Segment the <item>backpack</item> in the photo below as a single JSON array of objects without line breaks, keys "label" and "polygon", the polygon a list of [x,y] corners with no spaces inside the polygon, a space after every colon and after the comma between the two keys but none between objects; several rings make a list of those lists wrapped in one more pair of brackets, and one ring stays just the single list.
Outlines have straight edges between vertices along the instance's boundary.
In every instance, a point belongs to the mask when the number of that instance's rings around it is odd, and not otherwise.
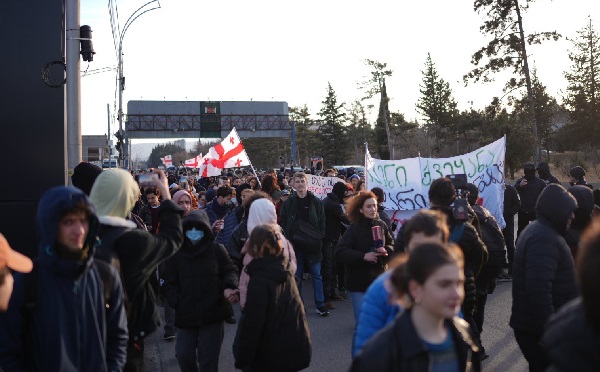
[{"label": "backpack", "polygon": [[[123,282],[123,277],[119,258],[115,253],[113,249],[115,241],[126,232],[133,230],[132,228],[121,226],[111,226],[107,229],[105,224],[100,230],[99,235],[99,243],[96,248],[95,253],[95,262],[102,262],[103,265],[110,265],[114,267],[119,274],[122,284]],[[125,311],[128,316],[130,307],[128,294],[124,287],[123,295]]]},{"label": "backpack", "polygon": [[504,237],[501,231],[493,217],[484,214],[476,213],[478,221],[478,230],[481,239],[486,246],[488,251],[488,260],[485,266],[502,267],[507,264],[507,252]]}]

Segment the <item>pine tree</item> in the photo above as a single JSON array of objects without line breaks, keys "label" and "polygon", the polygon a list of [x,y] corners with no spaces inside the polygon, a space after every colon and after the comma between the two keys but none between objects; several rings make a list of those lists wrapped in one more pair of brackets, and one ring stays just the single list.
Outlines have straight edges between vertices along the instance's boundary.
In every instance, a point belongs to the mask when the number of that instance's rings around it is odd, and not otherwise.
[{"label": "pine tree", "polygon": [[376,151],[380,159],[390,159],[393,150],[390,127],[390,113],[388,105],[389,100],[387,93],[385,81],[386,77],[390,77],[394,71],[387,69],[387,64],[372,60],[366,59],[365,64],[372,69],[370,78],[359,84],[359,88],[367,90],[364,99],[369,99],[379,94],[380,98],[379,112],[377,121],[375,125],[375,145]]},{"label": "pine tree", "polygon": [[556,32],[541,32],[525,35],[523,25],[522,13],[528,9],[528,4],[535,0],[522,0],[523,6],[519,6],[519,0],[474,0],[474,11],[483,12],[487,17],[480,29],[483,34],[491,35],[493,39],[486,45],[474,53],[472,57],[472,64],[477,66],[463,77],[465,83],[472,81],[477,82],[481,80],[485,82],[494,81],[492,74],[508,69],[513,71],[513,77],[509,79],[505,86],[505,92],[509,92],[525,86],[527,91],[529,114],[522,118],[532,133],[534,144],[532,154],[537,162],[539,161],[540,153],[540,141],[537,131],[539,125],[533,125],[535,118],[535,112],[533,100],[533,94],[526,45],[539,44],[543,41],[552,39],[556,40],[561,36]]},{"label": "pine tree", "polygon": [[322,145],[322,150],[321,155],[324,159],[324,164],[343,164],[348,160],[351,149],[346,140],[347,136],[347,131],[343,124],[345,120],[345,112],[343,111],[344,103],[338,104],[336,94],[330,83],[328,84],[326,100],[322,101],[323,106],[318,114],[321,119],[321,123],[319,127],[319,135]]},{"label": "pine tree", "polygon": [[296,160],[297,164],[305,165],[309,164],[310,158],[312,155],[320,153],[320,145],[318,136],[316,131],[310,127],[314,126],[314,122],[310,117],[310,113],[306,104],[301,107],[291,107],[289,110],[289,114],[290,120],[296,122],[296,145],[297,149]]},{"label": "pine tree", "polygon": [[449,143],[456,135],[453,127],[454,125],[457,104],[452,97],[452,92],[448,83],[439,76],[434,64],[429,53],[428,54],[423,73],[423,80],[420,86],[420,91],[421,95],[416,106],[419,112],[426,120],[425,125],[429,136],[435,140],[432,148],[435,153],[439,153],[444,145]]},{"label": "pine tree", "polygon": [[569,57],[572,63],[570,70],[564,74],[568,82],[567,93],[564,102],[569,111],[571,132],[577,136],[573,139],[576,144],[589,144],[597,147],[600,143],[600,98],[600,37],[594,28],[590,19],[588,26],[578,32],[579,37],[573,41],[573,50],[569,52]]}]

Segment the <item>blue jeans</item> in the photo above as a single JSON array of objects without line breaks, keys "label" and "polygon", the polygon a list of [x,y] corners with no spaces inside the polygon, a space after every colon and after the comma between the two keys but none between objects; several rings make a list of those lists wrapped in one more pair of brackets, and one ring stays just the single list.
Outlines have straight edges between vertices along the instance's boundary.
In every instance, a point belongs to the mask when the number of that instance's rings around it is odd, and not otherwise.
[{"label": "blue jeans", "polygon": [[364,296],[364,292],[348,292],[350,298],[352,303],[355,320],[356,323],[358,320],[359,315],[362,302]]},{"label": "blue jeans", "polygon": [[[324,306],[325,300],[324,302],[323,282],[321,274],[321,262],[317,262],[311,263],[309,265],[310,274],[312,278],[314,295],[315,306],[318,308]],[[296,253],[297,265],[296,277],[300,294],[302,294],[302,278],[304,271],[304,263],[307,255],[299,249],[294,253]]]}]

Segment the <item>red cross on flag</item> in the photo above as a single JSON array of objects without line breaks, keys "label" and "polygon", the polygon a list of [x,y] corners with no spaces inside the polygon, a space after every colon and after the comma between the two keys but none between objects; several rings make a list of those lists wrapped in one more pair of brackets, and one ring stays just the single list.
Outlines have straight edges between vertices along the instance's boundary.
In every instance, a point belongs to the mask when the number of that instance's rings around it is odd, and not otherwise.
[{"label": "red cross on flag", "polygon": [[217,176],[221,174],[221,170],[223,169],[246,166],[251,164],[243,145],[234,127],[229,135],[219,144],[211,148],[201,161],[201,173],[203,177]]},{"label": "red cross on flag", "polygon": [[186,167],[193,168],[199,168],[200,165],[202,161],[202,154],[191,159],[189,159],[184,162]]},{"label": "red cross on flag", "polygon": [[164,164],[167,167],[171,167],[173,165],[172,162],[172,157],[171,155],[167,155],[163,158],[160,158],[160,159]]}]

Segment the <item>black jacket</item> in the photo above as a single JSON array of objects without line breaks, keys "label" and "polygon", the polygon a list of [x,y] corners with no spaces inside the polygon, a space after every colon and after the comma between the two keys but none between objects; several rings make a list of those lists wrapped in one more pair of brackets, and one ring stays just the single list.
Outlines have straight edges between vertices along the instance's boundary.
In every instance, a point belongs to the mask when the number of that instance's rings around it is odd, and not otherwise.
[{"label": "black jacket", "polygon": [[219,322],[232,316],[232,310],[223,293],[224,289],[236,289],[238,285],[238,270],[222,245],[214,241],[207,215],[204,211],[193,211],[183,219],[184,232],[193,226],[204,231],[206,236],[195,246],[186,237],[180,251],[167,261],[163,275],[164,282],[163,289],[167,301],[175,310],[175,326],[179,328],[187,328],[200,327]]},{"label": "black jacket", "polygon": [[549,184],[540,196],[536,208],[537,220],[528,225],[518,238],[513,264],[513,281],[512,292],[513,298],[510,325],[515,330],[532,332],[541,336],[545,324],[549,317],[563,305],[577,296],[578,292],[575,280],[574,265],[570,250],[561,234],[565,232],[568,220],[576,207],[575,198],[571,195],[560,185]]},{"label": "black jacket", "polygon": [[520,197],[521,203],[521,207],[520,212],[531,213],[535,213],[535,208],[537,200],[542,190],[546,187],[546,183],[535,175],[530,181],[529,179],[526,186],[520,186],[524,178],[517,180],[515,184],[515,188],[518,192]]},{"label": "black jacket", "polygon": [[283,255],[256,258],[247,266],[246,270],[250,277],[246,301],[233,348],[236,368],[254,371],[291,371],[298,371],[308,367],[311,359],[311,343],[310,334],[303,305],[292,273],[287,269],[288,263]]},{"label": "black jacket", "polygon": [[[464,270],[465,278],[465,298],[463,302],[463,310],[467,315],[472,313],[476,298],[475,282],[475,278],[487,262],[488,258],[488,253],[487,248],[483,242],[474,226],[470,222],[465,222],[464,230],[458,242],[456,242],[460,247],[463,253],[465,262]],[[444,207],[432,206],[431,210],[438,210],[446,214],[450,233],[452,233],[457,224],[450,207]]]},{"label": "black jacket", "polygon": [[248,238],[247,223],[247,218],[244,217],[241,221],[233,230],[230,238],[225,247],[230,257],[240,270],[243,265],[243,256],[241,251],[245,243]]},{"label": "black jacket", "polygon": [[325,239],[331,241],[338,241],[341,235],[342,223],[348,224],[350,223],[342,208],[339,197],[333,193],[328,193],[327,197],[325,197],[322,202],[325,214]]},{"label": "black jacket", "polygon": [[[351,224],[335,247],[335,258],[345,265],[345,278],[347,290],[353,292],[365,292],[369,286],[379,275],[385,271],[390,257],[393,253],[393,238],[391,233],[386,224],[381,219],[375,219],[371,220],[361,216],[359,220]],[[388,253],[388,257],[380,256],[377,263],[368,262],[364,260],[364,255],[374,249],[374,245],[371,228],[376,225],[381,226],[383,231],[384,239],[384,247]]]},{"label": "black jacket", "polygon": [[521,202],[519,196],[519,194],[513,186],[505,183],[504,198],[504,205],[503,214],[505,221],[509,225],[514,225],[514,215],[517,214],[521,207]]},{"label": "black jacket", "polygon": [[548,323],[541,342],[542,346],[550,360],[551,365],[547,371],[553,372],[558,371],[566,372],[593,371],[600,370],[600,335],[592,326],[586,317],[580,297],[564,305],[556,314],[553,315]]},{"label": "black jacket", "polygon": [[[412,371],[419,372],[432,370],[429,361],[429,354],[418,335],[413,323],[410,309],[400,314],[393,323],[389,324],[374,336],[365,346],[362,351],[353,361],[350,372],[374,371],[381,372],[395,371],[408,372]],[[473,341],[469,333],[469,327],[467,322],[455,317],[452,321],[447,320],[446,325],[450,328],[459,364],[459,371],[480,371],[479,359],[477,356],[478,348]]]},{"label": "black jacket", "polygon": [[[293,243],[292,233],[296,223],[295,218],[298,218],[299,197],[294,193],[282,204],[280,212],[280,219],[279,223],[283,229],[286,237]],[[309,198],[309,219],[307,222],[323,234],[325,233],[325,212],[321,200],[316,197],[313,193],[308,192],[306,198]],[[308,255],[310,262],[319,262],[323,259],[321,250],[316,251],[318,252]]]},{"label": "black jacket", "polygon": [[[120,267],[123,286],[128,299],[128,307],[127,312],[129,335],[132,339],[149,335],[162,323],[156,304],[156,296],[151,284],[151,279],[155,274],[156,266],[177,252],[183,241],[181,222],[182,210],[170,200],[162,202],[159,211],[160,231],[155,235],[140,229],[130,230],[124,233],[114,241],[113,250],[120,262]],[[108,229],[112,227],[102,222],[102,229]]]}]

